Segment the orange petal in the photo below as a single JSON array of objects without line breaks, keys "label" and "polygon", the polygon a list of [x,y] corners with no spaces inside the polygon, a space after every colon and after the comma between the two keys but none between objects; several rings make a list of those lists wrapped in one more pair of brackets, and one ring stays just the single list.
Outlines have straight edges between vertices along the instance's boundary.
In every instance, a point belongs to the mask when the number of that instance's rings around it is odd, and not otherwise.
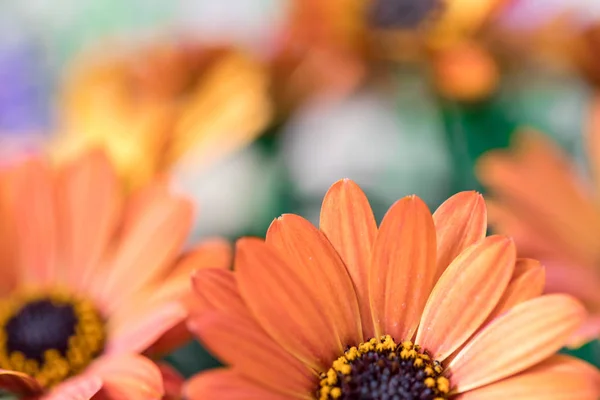
[{"label": "orange petal", "polygon": [[0,369],[0,388],[13,393],[21,395],[34,395],[42,393],[44,391],[35,378],[23,373],[15,371]]},{"label": "orange petal", "polygon": [[258,325],[254,320],[227,315],[213,312],[188,320],[188,327],[200,340],[203,344],[221,360],[249,379],[267,388],[280,393],[298,397],[309,396],[314,389],[315,382],[317,378],[315,374],[276,343]]},{"label": "orange petal", "polygon": [[243,317],[250,317],[248,308],[239,293],[236,276],[234,272],[228,270],[218,269],[203,269],[195,272],[192,277],[192,282],[196,297],[194,303],[194,307],[190,312],[194,315],[198,315],[211,310],[218,311],[229,315]]},{"label": "orange petal", "polygon": [[593,170],[593,175],[595,182],[596,191],[600,193],[600,96],[596,95],[591,102],[587,124],[585,128],[586,144],[586,149],[588,152],[588,159]]},{"label": "orange petal", "polygon": [[364,336],[369,338],[375,335],[372,318],[368,290],[368,274],[371,252],[377,233],[377,225],[367,198],[358,185],[348,179],[343,179],[334,184],[329,190],[325,196],[321,210],[320,228],[325,234],[342,259],[352,279],[357,293],[360,310]]},{"label": "orange petal", "polygon": [[89,283],[89,274],[97,265],[114,233],[120,214],[122,200],[116,176],[104,153],[97,151],[86,154],[62,171],[57,184],[57,209],[59,221],[60,257],[68,276],[69,283],[85,290],[84,284]]},{"label": "orange petal", "polygon": [[0,294],[3,296],[13,290],[17,282],[20,271],[15,266],[17,263],[18,250],[17,245],[15,218],[16,214],[15,210],[17,201],[16,197],[19,168],[8,168],[4,169],[0,169],[0,219],[2,222],[0,226]]},{"label": "orange petal", "polygon": [[185,255],[178,264],[176,272],[187,271],[192,271],[207,268],[216,268],[227,269],[232,266],[232,247],[229,241],[219,238],[213,238],[209,239],[205,239]]},{"label": "orange petal", "polygon": [[587,343],[597,339],[600,335],[600,315],[589,315],[585,322],[582,325],[569,339],[566,345],[568,347],[577,349]]},{"label": "orange petal", "polygon": [[486,323],[501,315],[516,305],[539,296],[542,294],[545,282],[545,270],[542,266],[539,261],[531,259],[522,258],[517,260],[512,277],[502,297],[488,318]]},{"label": "orange petal", "polygon": [[97,376],[90,374],[83,374],[69,379],[53,388],[49,393],[41,397],[41,400],[89,400],[93,398],[96,399],[95,395],[102,389],[102,380]]},{"label": "orange petal", "polygon": [[247,238],[238,240],[235,266],[240,293],[261,326],[285,349],[316,370],[325,370],[335,358],[342,354],[348,344],[362,341],[358,305],[351,280],[333,248],[323,248],[328,242],[316,228],[306,228],[307,223],[295,216],[287,215],[273,224],[269,231],[273,235],[273,227],[283,230],[274,236],[289,246],[289,255],[284,259],[276,249],[257,239]]},{"label": "orange petal", "polygon": [[139,355],[122,355],[120,356],[103,356],[90,366],[86,373],[100,377],[102,379],[103,385],[99,395],[101,399],[104,396],[112,400],[160,400],[164,394],[164,390],[161,373],[158,367],[148,359]]},{"label": "orange petal", "polygon": [[[502,297],[492,312],[474,335],[486,327],[491,321],[516,305],[541,295],[544,287],[544,282],[545,276],[544,269],[538,261],[530,259],[518,259],[511,279]],[[446,359],[446,365],[452,361],[469,342],[468,339],[463,345],[453,352],[453,354]]]},{"label": "orange petal", "polygon": [[334,327],[333,333],[344,347],[350,343],[361,342],[363,337],[357,296],[350,276],[339,255],[322,232],[305,219],[293,214],[286,214],[273,221],[267,232],[266,239],[266,244],[276,251],[298,275],[303,282],[311,287],[310,291],[306,292],[306,296],[311,296],[320,302],[329,320]]},{"label": "orange petal", "polygon": [[165,390],[165,396],[162,400],[176,400],[181,399],[182,390],[185,380],[181,374],[172,367],[164,362],[161,362],[157,364],[161,372],[164,386]]},{"label": "orange petal", "polygon": [[600,236],[600,212],[592,198],[592,193],[579,182],[575,169],[557,145],[543,135],[535,132],[523,132],[516,136],[513,153],[493,152],[483,156],[479,163],[480,178],[500,199],[516,209],[516,213],[531,225],[544,234],[552,237],[552,246],[560,248],[564,252],[584,263],[593,263],[600,259],[600,251],[594,238]]},{"label": "orange petal", "polygon": [[529,400],[533,399],[556,400],[597,400],[600,395],[600,378],[596,369],[590,365],[580,360],[566,356],[557,355],[522,373],[504,380],[464,393],[456,397],[456,400]]},{"label": "orange petal", "polygon": [[174,261],[181,249],[190,229],[192,217],[192,206],[188,201],[165,192],[156,191],[154,196],[148,198],[134,209],[129,210],[135,217],[128,217],[122,241],[119,246],[102,287],[102,298],[106,304],[106,314],[116,307],[120,306],[139,290],[174,267]]},{"label": "orange petal", "polygon": [[500,201],[496,201],[488,198],[486,201],[487,206],[489,223],[495,233],[510,235],[516,241],[519,257],[553,258],[560,256],[560,250],[553,245],[554,239],[539,226],[528,221],[524,216],[519,214],[527,211],[511,207],[510,204],[505,204]]},{"label": "orange petal", "polygon": [[163,358],[167,355],[191,340],[193,335],[188,331],[185,320],[183,320],[165,332],[146,349],[143,354],[154,360]]},{"label": "orange petal", "polygon": [[526,369],[545,359],[560,349],[581,324],[586,316],[583,306],[569,296],[557,294],[539,297],[520,304],[494,320],[476,336],[469,343],[448,365],[456,391],[463,392],[503,379]]},{"label": "orange petal", "polygon": [[480,240],[485,238],[487,226],[487,216],[485,203],[481,194],[472,191],[458,193],[447,200],[437,209],[433,215],[437,237],[437,280],[454,259],[466,248]]},{"label": "orange petal", "polygon": [[388,334],[398,340],[411,339],[418,325],[420,316],[433,286],[436,273],[436,233],[432,217],[425,203],[416,196],[410,196],[397,201],[386,214],[381,224],[374,246],[369,274],[369,289],[374,322],[377,336]]},{"label": "orange petal", "polygon": [[590,312],[595,313],[600,312],[600,292],[597,287],[600,287],[600,277],[595,268],[591,268],[588,266],[561,262],[556,259],[548,259],[543,262],[546,269],[546,282],[545,293],[563,293],[572,295],[584,303]]},{"label": "orange petal", "polygon": [[24,164],[18,173],[16,192],[16,208],[15,212],[17,241],[19,246],[19,271],[23,280],[29,284],[49,284],[60,278],[57,274],[56,249],[56,234],[55,197],[52,172],[49,166],[39,159],[34,159]]},{"label": "orange petal", "polygon": [[185,398],[191,400],[217,399],[222,400],[289,400],[290,396],[286,395],[282,395],[265,388],[245,378],[233,371],[228,369],[216,369],[197,374],[188,380],[183,391]]},{"label": "orange petal", "polygon": [[145,307],[147,309],[137,310],[137,315],[132,312],[125,313],[125,316],[115,315],[110,318],[107,325],[109,339],[104,352],[108,355],[130,353],[140,353],[147,349],[153,344],[166,332],[185,319],[187,315],[187,311],[182,303],[177,301],[173,301],[164,304],[159,307]]},{"label": "orange petal", "polygon": [[231,245],[225,239],[213,239],[201,243],[194,249],[185,255],[180,262],[178,262],[173,271],[163,278],[159,279],[158,285],[151,285],[144,296],[147,302],[161,302],[170,301],[183,298],[191,293],[190,280],[195,270],[207,268],[217,268],[226,269],[232,266],[232,252]]},{"label": "orange petal", "polygon": [[510,239],[500,236],[490,236],[463,251],[450,265],[439,279],[425,307],[415,342],[431,352],[435,359],[443,360],[459,347],[478,329],[495,307],[502,296],[513,273],[516,256],[515,244]]}]

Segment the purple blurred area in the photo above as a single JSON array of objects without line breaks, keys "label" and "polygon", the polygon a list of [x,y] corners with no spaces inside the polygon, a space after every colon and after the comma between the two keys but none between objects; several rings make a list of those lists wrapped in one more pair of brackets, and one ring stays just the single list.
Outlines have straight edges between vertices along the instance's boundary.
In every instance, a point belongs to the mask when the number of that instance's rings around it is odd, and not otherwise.
[{"label": "purple blurred area", "polygon": [[42,55],[38,48],[30,43],[21,42],[0,47],[0,135],[16,135],[43,131],[48,128],[49,118],[48,89],[47,71],[43,69]]}]

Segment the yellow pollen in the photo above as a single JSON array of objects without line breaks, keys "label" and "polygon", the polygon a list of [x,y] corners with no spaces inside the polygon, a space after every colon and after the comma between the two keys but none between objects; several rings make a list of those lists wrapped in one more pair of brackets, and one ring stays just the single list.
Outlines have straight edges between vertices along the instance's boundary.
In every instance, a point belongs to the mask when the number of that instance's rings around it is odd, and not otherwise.
[{"label": "yellow pollen", "polygon": [[[433,400],[447,400],[450,392],[451,386],[449,379],[442,375],[443,369],[441,364],[424,351],[417,345],[410,341],[395,342],[391,336],[386,335],[379,338],[372,338],[367,341],[348,348],[344,354],[332,362],[331,368],[321,375],[317,395],[318,400],[355,398],[358,388],[363,388],[367,385],[375,383],[373,390],[379,390],[379,384],[386,385],[392,375],[401,382],[413,382],[421,380],[423,386],[414,386],[418,394],[426,397],[417,397]],[[382,375],[378,375],[377,368],[382,368],[386,369],[384,381],[380,380]],[[423,392],[428,387],[429,393]]]},{"label": "yellow pollen", "polygon": [[436,381],[438,390],[442,393],[448,393],[450,389],[450,383],[448,379],[444,377],[438,377]]},{"label": "yellow pollen", "polygon": [[103,350],[106,337],[104,320],[90,301],[73,296],[65,291],[56,290],[49,292],[30,292],[20,293],[0,301],[0,368],[22,372],[33,377],[44,387],[49,388],[82,371]]}]

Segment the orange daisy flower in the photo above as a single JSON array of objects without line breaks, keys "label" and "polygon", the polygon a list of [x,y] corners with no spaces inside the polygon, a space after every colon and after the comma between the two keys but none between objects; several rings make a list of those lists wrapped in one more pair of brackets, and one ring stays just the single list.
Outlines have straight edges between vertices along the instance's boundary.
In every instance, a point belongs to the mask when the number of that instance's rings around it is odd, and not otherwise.
[{"label": "orange daisy flower", "polygon": [[[164,392],[162,375],[154,363],[140,353],[150,354],[180,344],[170,339],[177,337],[187,313],[186,306],[190,271],[201,266],[228,266],[230,249],[220,241],[207,242],[177,261],[191,224],[192,207],[189,202],[171,193],[164,182],[156,182],[127,197],[123,196],[116,174],[103,153],[89,153],[63,168],[55,169],[42,159],[34,158],[1,175],[3,226],[10,227],[0,231],[2,266],[0,274],[0,387],[30,398],[50,400],[89,399],[160,399]],[[7,242],[14,251],[5,251]]]},{"label": "orange daisy flower", "polygon": [[[531,131],[517,133],[510,149],[489,151],[478,160],[477,173],[480,180],[490,191],[492,197],[488,204],[491,224],[495,230],[514,236],[522,255],[535,257],[543,261],[547,268],[546,281],[546,291],[568,293],[580,299],[586,307],[590,315],[583,327],[572,338],[570,345],[577,346],[600,336],[600,277],[597,272],[600,255],[596,240],[600,232],[600,212],[593,186],[578,177],[574,165],[553,142],[542,134]],[[594,129],[588,138],[594,178],[598,186],[600,151],[600,129]],[[594,125],[600,128],[600,120]]]},{"label": "orange daisy flower", "polygon": [[432,215],[421,199],[410,195],[393,204],[378,228],[366,196],[354,182],[342,179],[332,187],[324,198],[319,229],[301,217],[289,213],[272,222],[265,241],[253,237],[238,240],[234,271],[206,269],[194,273],[193,280],[201,307],[193,312],[187,324],[208,348],[230,367],[197,375],[188,382],[184,391],[186,398],[253,399],[461,399],[598,399],[600,382],[596,368],[571,357],[553,355],[586,317],[584,307],[568,295],[541,295],[545,270],[533,259],[517,259],[513,240],[503,236],[486,237],[486,208],[481,196],[473,192],[459,193],[448,200]]}]

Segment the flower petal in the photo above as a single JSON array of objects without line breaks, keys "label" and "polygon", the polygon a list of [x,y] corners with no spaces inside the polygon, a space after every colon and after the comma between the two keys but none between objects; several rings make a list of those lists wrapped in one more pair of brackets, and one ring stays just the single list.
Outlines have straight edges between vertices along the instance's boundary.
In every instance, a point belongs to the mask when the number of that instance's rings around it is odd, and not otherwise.
[{"label": "flower petal", "polygon": [[21,279],[31,285],[52,283],[57,279],[56,244],[55,194],[53,184],[54,178],[49,166],[41,160],[33,159],[20,167],[16,180],[16,208],[15,212],[16,224],[16,231]]},{"label": "flower petal", "polygon": [[533,399],[556,400],[597,400],[600,393],[600,378],[596,369],[590,365],[580,360],[566,356],[557,355],[530,369],[520,374],[462,394],[456,397],[456,400],[529,400]]},{"label": "flower petal", "polygon": [[58,227],[60,243],[59,249],[61,260],[66,271],[69,284],[86,291],[85,283],[90,283],[89,275],[103,255],[114,233],[119,219],[122,203],[116,175],[104,153],[97,151],[93,151],[82,156],[73,163],[62,170],[58,178],[57,187],[57,210],[60,223]]},{"label": "flower petal", "polygon": [[189,310],[192,315],[199,315],[206,311],[215,310],[233,316],[250,317],[248,309],[239,292],[236,275],[232,270],[214,269],[204,269],[195,271],[192,277],[192,283],[195,293],[195,299],[193,309]]},{"label": "flower petal", "polygon": [[485,203],[482,195],[474,191],[458,193],[447,200],[437,209],[433,215],[437,237],[437,273],[436,280],[459,254],[466,248],[484,238],[486,234],[487,224],[487,216]]},{"label": "flower petal", "polygon": [[534,298],[540,296],[543,292],[545,281],[545,270],[542,266],[539,261],[531,259],[522,258],[517,260],[512,277],[502,297],[499,301],[495,308],[489,316],[486,323],[494,319],[518,304]]},{"label": "flower petal", "polygon": [[187,305],[190,301],[192,294],[192,288],[190,281],[195,271],[207,268],[220,268],[225,270],[231,266],[232,262],[232,256],[231,245],[226,241],[222,239],[213,239],[200,244],[190,252],[186,254],[173,270],[169,272],[166,276],[159,278],[157,282],[147,287],[143,292],[135,297],[142,299],[143,303],[147,303],[159,304],[174,301],[182,301]]},{"label": "flower petal", "polygon": [[108,335],[109,339],[104,352],[109,355],[128,353],[140,353],[147,349],[155,342],[166,332],[184,320],[187,315],[187,311],[182,303],[177,301],[173,301],[164,304],[158,307],[149,307],[138,309],[137,313],[131,312],[126,314],[117,319],[110,318],[108,322]]},{"label": "flower petal", "polygon": [[453,384],[458,392],[464,392],[513,375],[530,367],[550,356],[561,348],[582,323],[586,315],[585,308],[570,296],[555,294],[536,298],[520,304],[494,320],[476,336],[469,343],[452,361],[447,368],[451,371]]},{"label": "flower petal", "polygon": [[162,362],[157,365],[162,375],[163,384],[165,389],[165,396],[162,400],[176,400],[181,399],[182,390],[185,380],[181,374],[168,364]]},{"label": "flower petal", "polygon": [[348,343],[362,342],[362,330],[357,296],[350,276],[339,255],[323,233],[314,226],[307,220],[297,215],[291,214],[286,214],[273,221],[267,232],[266,243],[280,255],[295,271],[302,282],[308,284],[309,290],[305,292],[307,296],[311,296],[321,303],[321,307],[325,312],[333,328],[330,333],[345,348]]},{"label": "flower petal", "polygon": [[121,355],[117,356],[102,356],[85,372],[102,378],[103,385],[99,394],[100,398],[106,397],[111,400],[144,400],[161,399],[164,394],[164,390],[161,373],[158,367],[148,359],[139,355]]},{"label": "flower petal", "polygon": [[[280,246],[288,246],[287,254],[257,239],[247,238],[238,241],[235,266],[241,295],[259,323],[282,347],[316,370],[325,370],[335,358],[342,354],[348,344],[362,341],[358,304],[350,278],[336,252],[330,246],[326,238],[306,221],[297,216],[287,215],[273,223],[269,231],[272,241],[281,240]],[[276,235],[274,229],[280,230]]]},{"label": "flower petal", "polygon": [[575,169],[558,146],[542,134],[527,130],[515,136],[514,151],[499,150],[488,153],[481,158],[478,165],[480,180],[490,188],[491,192],[506,204],[510,204],[517,215],[542,234],[551,238],[551,245],[584,264],[594,264],[600,257],[600,250],[596,244],[595,238],[600,236],[600,211],[593,200],[591,191],[579,179]]},{"label": "flower petal", "polygon": [[514,243],[510,239],[500,236],[490,236],[463,251],[451,264],[439,279],[425,307],[415,342],[429,350],[436,359],[443,360],[459,347],[481,326],[498,303],[511,278],[515,264],[516,254]]},{"label": "flower petal", "polygon": [[576,349],[582,346],[587,343],[597,339],[600,335],[600,315],[590,315],[582,325],[577,331],[576,333],[571,336],[566,344],[567,347]]},{"label": "flower petal", "polygon": [[251,381],[228,369],[216,369],[198,374],[189,379],[184,388],[184,398],[191,400],[215,399],[224,400],[289,400],[291,396],[278,394]]},{"label": "flower petal", "polygon": [[596,95],[591,102],[589,113],[589,117],[585,131],[586,141],[586,146],[585,147],[588,152],[588,159],[592,168],[596,191],[600,193],[600,96]]},{"label": "flower petal", "polygon": [[[191,275],[195,269],[213,266],[219,268],[227,268],[231,263],[231,247],[227,241],[219,239],[202,243],[182,260],[169,275],[161,279],[158,285],[150,285],[135,296],[135,301],[130,301],[123,307],[115,312],[110,319],[110,328],[114,334],[115,338],[109,351],[119,352],[128,349],[135,352],[146,350],[145,354],[156,356],[168,352],[190,339],[183,318],[190,312],[192,307],[198,307],[199,302],[196,295],[192,293],[190,282]],[[148,330],[148,326],[160,327]]]},{"label": "flower petal", "polygon": [[106,313],[110,313],[115,308],[120,306],[144,286],[166,273],[168,268],[174,266],[174,260],[180,251],[190,230],[192,215],[192,206],[188,201],[170,194],[164,189],[151,187],[146,189],[152,196],[146,193],[139,194],[146,201],[133,201],[128,211],[130,215],[126,217],[123,238],[117,250],[110,268],[102,286],[102,298],[107,305]]},{"label": "flower petal", "polygon": [[0,295],[4,296],[15,288],[20,272],[17,268],[13,268],[17,264],[18,248],[16,244],[18,242],[15,234],[16,228],[16,218],[14,218],[17,200],[17,185],[19,173],[19,168],[6,168],[0,170],[0,218],[1,222],[0,227]]},{"label": "flower petal", "polygon": [[0,369],[0,388],[19,395],[33,395],[41,393],[43,390],[35,378],[23,373],[15,371]]},{"label": "flower petal", "polygon": [[421,314],[434,283],[436,272],[436,233],[432,217],[425,203],[416,196],[408,196],[398,201],[389,209],[382,222],[374,246],[369,274],[369,288],[373,316],[377,336],[388,334],[398,340],[411,338],[417,328]]},{"label": "flower petal", "polygon": [[330,188],[325,196],[321,210],[320,228],[325,234],[342,259],[352,279],[357,293],[363,328],[364,337],[373,337],[374,333],[368,289],[368,274],[372,248],[377,234],[377,225],[367,198],[357,184],[347,178],[337,182]]},{"label": "flower petal", "polygon": [[[472,337],[485,328],[490,322],[516,305],[541,295],[544,287],[545,271],[539,262],[535,260],[522,258],[524,259],[518,259],[511,280],[508,285],[506,290],[496,306],[487,319],[475,333],[470,337]],[[454,353],[445,360],[446,364],[450,363],[462,350],[469,343],[468,339],[463,345],[453,352]]]},{"label": "flower petal", "polygon": [[205,239],[185,255],[177,265],[176,274],[184,273],[189,278],[192,271],[208,268],[214,268],[229,269],[232,265],[232,247],[229,241],[219,238],[213,238],[209,239]]},{"label": "flower petal", "polygon": [[254,320],[212,312],[189,320],[188,327],[208,349],[240,374],[257,383],[276,392],[293,396],[309,397],[317,378],[315,374],[270,338]]},{"label": "flower petal", "polygon": [[564,263],[557,259],[549,259],[543,261],[546,271],[546,280],[545,293],[560,293],[569,294],[581,301],[587,307],[590,313],[600,313],[600,292],[598,288],[600,285],[600,277],[595,268],[584,265],[569,263]]},{"label": "flower petal", "polygon": [[554,259],[560,256],[560,250],[553,246],[553,239],[551,235],[542,228],[525,219],[520,213],[524,212],[517,207],[512,207],[508,204],[488,198],[486,201],[488,214],[488,220],[495,233],[510,235],[518,245],[518,253],[520,257],[528,257],[547,258]]},{"label": "flower petal", "polygon": [[102,389],[102,379],[94,374],[85,374],[73,377],[55,387],[47,394],[41,397],[41,400],[89,400],[93,398],[96,399],[95,395]]},{"label": "flower petal", "polygon": [[185,344],[191,340],[191,333],[188,331],[185,319],[180,322],[165,332],[146,349],[143,354],[154,360],[161,359],[167,355]]}]

